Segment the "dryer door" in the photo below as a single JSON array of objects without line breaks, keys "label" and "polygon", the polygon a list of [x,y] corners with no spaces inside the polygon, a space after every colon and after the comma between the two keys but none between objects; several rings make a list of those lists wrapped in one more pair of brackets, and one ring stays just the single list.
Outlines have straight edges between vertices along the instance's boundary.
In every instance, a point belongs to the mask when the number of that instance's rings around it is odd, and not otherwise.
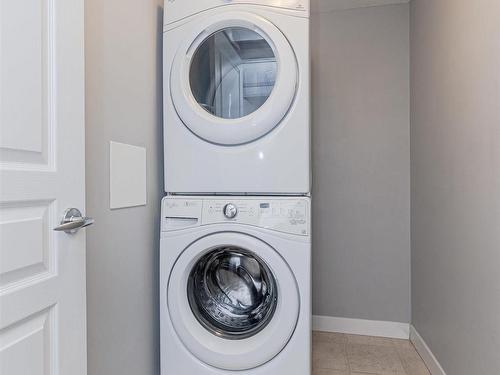
[{"label": "dryer door", "polygon": [[190,245],[181,255],[174,266],[169,279],[167,295],[169,313],[175,331],[188,350],[197,358],[207,364],[220,369],[229,370],[244,370],[254,368],[271,360],[286,346],[295,329],[299,314],[299,300],[298,287],[292,272],[285,261],[274,249],[264,242],[245,234],[230,232],[210,235],[202,238]]},{"label": "dryer door", "polygon": [[263,136],[275,128],[289,111],[296,93],[298,70],[296,58],[291,46],[279,29],[266,19],[254,14],[242,12],[224,12],[197,25],[191,34],[186,36],[186,41],[177,52],[171,71],[170,88],[171,95],[176,111],[183,122],[194,134],[208,142],[225,145],[238,145],[253,141]]}]

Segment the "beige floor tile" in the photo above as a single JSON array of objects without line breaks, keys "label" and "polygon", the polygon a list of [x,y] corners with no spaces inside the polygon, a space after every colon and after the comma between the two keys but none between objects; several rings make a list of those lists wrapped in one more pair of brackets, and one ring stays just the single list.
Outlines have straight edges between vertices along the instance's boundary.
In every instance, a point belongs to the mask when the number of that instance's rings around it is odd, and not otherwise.
[{"label": "beige floor tile", "polygon": [[431,375],[412,344],[407,340],[394,339],[364,336],[339,334],[323,332],[313,332],[313,375]]},{"label": "beige floor tile", "polygon": [[382,345],[371,345],[352,343],[347,343],[347,352],[350,369],[354,372],[374,373],[380,375],[406,375],[402,362],[394,345],[389,345],[386,343]]},{"label": "beige floor tile", "polygon": [[348,370],[348,366],[346,352],[345,343],[332,342],[326,341],[318,341],[318,339],[313,340],[313,350],[312,357],[313,369],[317,370],[320,369],[343,370]]},{"label": "beige floor tile", "polygon": [[314,369],[312,375],[351,375],[351,373],[347,370],[341,370],[323,369]]},{"label": "beige floor tile", "polygon": [[334,333],[317,331],[313,331],[312,338],[313,338],[313,342],[318,343],[326,342],[335,343],[345,343],[347,339],[346,335],[339,333]]},{"label": "beige floor tile", "polygon": [[394,343],[395,346],[403,348],[409,348],[414,349],[414,347],[412,343],[408,340],[402,339],[392,339]]},{"label": "beige floor tile", "polygon": [[430,375],[430,373],[425,365],[423,361],[413,346],[409,341],[397,343],[396,348],[402,362],[407,375]]},{"label": "beige floor tile", "polygon": [[377,337],[357,335],[352,335],[348,334],[347,336],[346,334],[347,340],[347,342],[351,344],[373,345],[380,346],[394,346],[395,340],[390,338]]}]

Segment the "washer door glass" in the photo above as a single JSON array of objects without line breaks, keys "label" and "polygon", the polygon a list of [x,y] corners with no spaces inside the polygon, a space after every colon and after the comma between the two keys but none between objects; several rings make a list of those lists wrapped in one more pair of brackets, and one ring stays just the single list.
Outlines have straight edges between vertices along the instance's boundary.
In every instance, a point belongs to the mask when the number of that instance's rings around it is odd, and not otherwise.
[{"label": "washer door glass", "polygon": [[274,315],[278,299],[276,283],[275,279],[267,265],[255,254],[247,250],[235,247],[216,248],[199,259],[190,273],[187,290],[190,307],[197,320],[209,331],[219,337],[240,340],[253,336],[265,328]]},{"label": "washer door glass", "polygon": [[203,41],[196,51],[192,59],[189,78],[193,95],[202,108],[214,116],[226,119],[233,119],[243,117],[257,110],[266,102],[274,87],[278,68],[276,57],[271,46],[262,35],[253,30],[241,27],[229,27],[216,32]]},{"label": "washer door glass", "polygon": [[[236,371],[253,369],[271,360],[280,353],[287,344],[295,331],[300,313],[300,298],[299,289],[294,274],[288,264],[278,251],[262,240],[246,234],[234,232],[220,232],[204,236],[189,244],[179,256],[172,267],[168,281],[167,294],[167,307],[171,325],[177,336],[188,351],[196,358],[206,364],[222,370]],[[277,240],[274,245],[286,245]]]}]

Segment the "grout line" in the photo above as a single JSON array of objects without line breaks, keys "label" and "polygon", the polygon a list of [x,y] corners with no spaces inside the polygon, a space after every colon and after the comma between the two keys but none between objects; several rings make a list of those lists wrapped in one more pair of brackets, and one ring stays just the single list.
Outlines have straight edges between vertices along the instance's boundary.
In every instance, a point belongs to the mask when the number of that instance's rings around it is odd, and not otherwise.
[{"label": "grout line", "polygon": [[[397,345],[395,341],[392,341],[393,345],[393,347],[400,361],[403,368],[404,373],[407,374],[408,374],[406,361],[404,361],[397,347]],[[408,341],[409,343],[409,340]]]},{"label": "grout line", "polygon": [[410,343],[417,354],[428,371],[430,375],[431,373],[432,375],[431,371],[422,357],[411,340],[410,339]]},{"label": "grout line", "polygon": [[353,373],[352,372],[351,363],[349,354],[348,349],[348,336],[347,334],[343,334],[344,338],[344,347],[348,370],[349,374]]}]

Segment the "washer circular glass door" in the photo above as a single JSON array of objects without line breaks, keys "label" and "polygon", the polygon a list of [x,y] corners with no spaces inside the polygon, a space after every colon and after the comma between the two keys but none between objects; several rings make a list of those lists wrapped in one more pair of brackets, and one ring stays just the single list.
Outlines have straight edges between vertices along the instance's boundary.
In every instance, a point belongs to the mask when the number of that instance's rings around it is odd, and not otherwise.
[{"label": "washer circular glass door", "polygon": [[198,25],[178,51],[174,59],[170,79],[170,90],[175,109],[183,122],[195,135],[209,142],[225,145],[237,145],[250,142],[263,136],[275,128],[286,115],[292,104],[296,93],[298,72],[296,57],[291,46],[286,38],[277,27],[267,20],[255,14],[240,12],[224,12]]},{"label": "washer circular glass door", "polygon": [[250,251],[237,246],[223,246],[215,248],[199,259],[195,266],[190,273],[187,290],[189,304],[196,318],[207,330],[220,337],[237,340],[250,337],[263,330],[272,318],[276,308],[278,296],[275,277],[264,261],[258,256]]},{"label": "washer circular glass door", "polygon": [[296,281],[290,268],[278,252],[266,243],[252,236],[234,232],[214,234],[201,238],[186,248],[174,265],[168,283],[167,297],[170,319],[177,334],[188,350],[198,359],[214,367],[226,370],[246,370],[260,366],[272,359],[285,347],[294,332],[299,314],[299,296]]}]

